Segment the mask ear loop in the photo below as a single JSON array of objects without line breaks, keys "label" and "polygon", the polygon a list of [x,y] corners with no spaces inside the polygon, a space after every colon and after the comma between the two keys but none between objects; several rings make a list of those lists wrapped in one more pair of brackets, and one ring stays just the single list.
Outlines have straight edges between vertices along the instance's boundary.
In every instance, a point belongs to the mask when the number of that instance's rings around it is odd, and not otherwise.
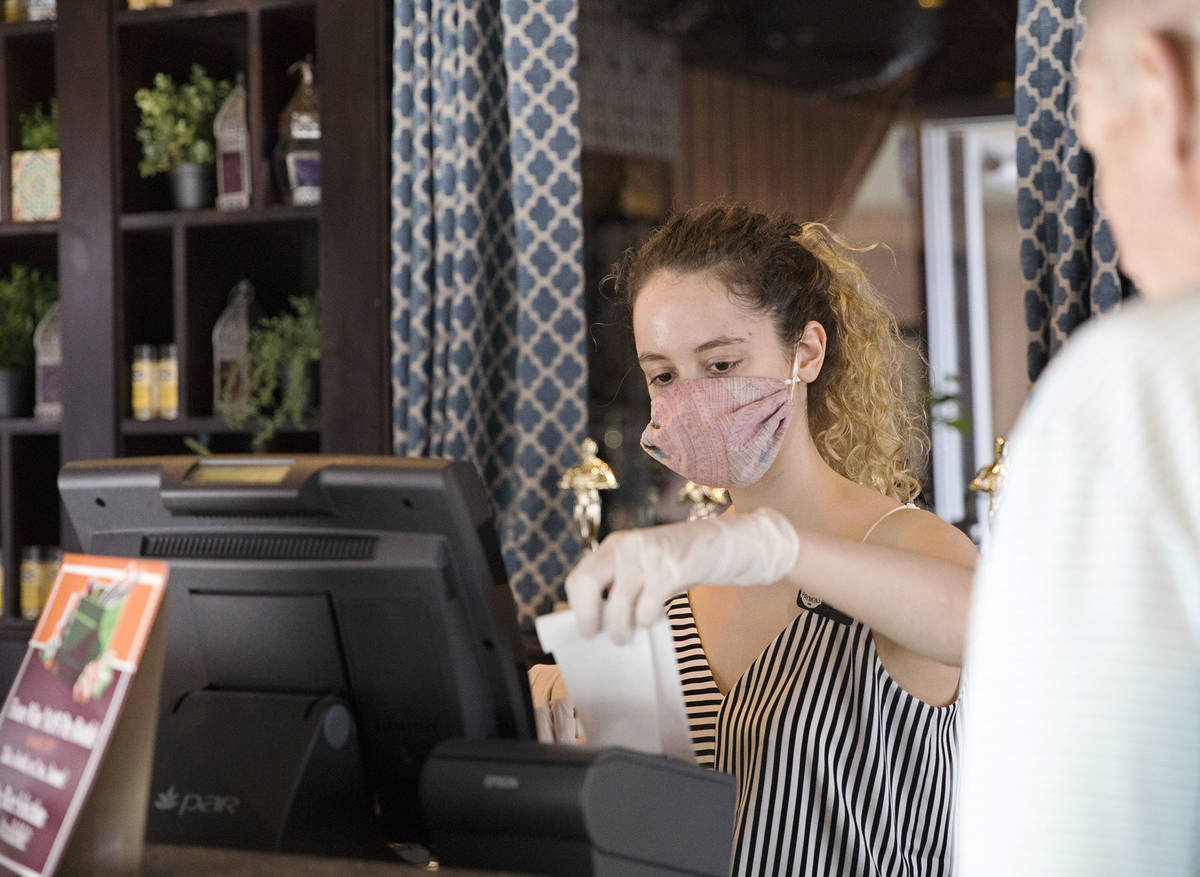
[{"label": "mask ear loop", "polygon": [[793,400],[794,396],[795,386],[800,383],[799,370],[799,348],[797,344],[794,355],[792,373],[790,378],[784,380],[785,385],[790,387],[789,400]]}]

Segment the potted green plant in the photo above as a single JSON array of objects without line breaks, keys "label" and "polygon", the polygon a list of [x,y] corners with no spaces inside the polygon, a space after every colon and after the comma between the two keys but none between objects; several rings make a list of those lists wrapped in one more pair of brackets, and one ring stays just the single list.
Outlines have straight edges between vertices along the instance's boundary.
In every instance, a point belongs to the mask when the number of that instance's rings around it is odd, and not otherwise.
[{"label": "potted green plant", "polygon": [[17,221],[41,221],[58,219],[60,214],[60,163],[58,145],[58,101],[51,97],[47,107],[40,103],[36,104],[31,112],[19,114],[19,136],[21,148],[11,155],[12,176],[12,218]]},{"label": "potted green plant", "polygon": [[38,269],[19,264],[12,266],[8,277],[0,277],[0,417],[12,417],[28,415],[30,407],[34,357],[33,337],[36,326],[57,298],[57,282],[53,276]]},{"label": "potted green plant", "polygon": [[320,315],[316,297],[290,297],[291,310],[275,316],[262,317],[249,333],[245,367],[235,371],[244,376],[246,383],[244,395],[239,404],[230,397],[235,392],[233,380],[222,386],[224,416],[229,425],[240,428],[250,422],[255,427],[252,444],[258,450],[281,429],[289,425],[300,430],[308,426],[315,416],[319,383],[317,367],[320,359]]},{"label": "potted green plant", "polygon": [[135,101],[142,114],[136,136],[143,149],[139,169],[143,177],[169,172],[173,201],[178,210],[211,206],[215,194],[213,121],[217,111],[233,87],[228,80],[214,81],[199,64],[192,64],[188,81],[177,84],[171,76],[161,72],[154,75],[153,86],[135,91]]}]

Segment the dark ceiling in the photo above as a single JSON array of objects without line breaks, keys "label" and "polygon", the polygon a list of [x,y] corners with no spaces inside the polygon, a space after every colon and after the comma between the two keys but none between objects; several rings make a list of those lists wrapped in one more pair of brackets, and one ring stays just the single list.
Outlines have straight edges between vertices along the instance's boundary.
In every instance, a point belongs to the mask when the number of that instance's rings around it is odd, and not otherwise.
[{"label": "dark ceiling", "polygon": [[918,107],[988,102],[1011,106],[1017,0],[790,0],[618,0],[623,17],[643,27],[679,39],[685,63],[758,77],[835,97],[874,91],[910,71],[916,70],[915,100]]}]

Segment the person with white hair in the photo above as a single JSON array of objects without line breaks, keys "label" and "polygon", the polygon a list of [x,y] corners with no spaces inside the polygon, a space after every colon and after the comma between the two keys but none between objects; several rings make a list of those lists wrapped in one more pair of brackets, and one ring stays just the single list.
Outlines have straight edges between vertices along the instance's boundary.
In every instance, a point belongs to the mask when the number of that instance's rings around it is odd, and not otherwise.
[{"label": "person with white hair", "polygon": [[977,572],[968,625],[960,799],[960,875],[1200,875],[1200,448],[1200,33],[1200,4],[1192,0],[1090,0],[1079,75],[1078,118],[1081,141],[1095,158],[1099,199],[1110,220],[1124,271],[1134,279],[1144,299],[1083,327],[1040,379],[1009,443],[1009,461],[992,540]]}]

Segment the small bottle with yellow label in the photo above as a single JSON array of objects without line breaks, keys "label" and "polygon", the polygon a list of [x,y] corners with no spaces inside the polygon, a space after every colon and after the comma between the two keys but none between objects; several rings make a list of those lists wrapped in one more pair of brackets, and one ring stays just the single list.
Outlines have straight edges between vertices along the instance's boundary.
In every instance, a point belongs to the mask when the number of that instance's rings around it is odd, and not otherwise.
[{"label": "small bottle with yellow label", "polygon": [[158,363],[157,351],[154,345],[135,345],[131,373],[132,380],[131,391],[131,406],[133,418],[140,421],[152,420],[157,414],[157,391],[156,391]]},{"label": "small bottle with yellow label", "polygon": [[172,343],[159,346],[158,352],[156,388],[157,392],[157,412],[159,417],[169,420],[176,420],[179,415],[179,379],[177,346]]},{"label": "small bottle with yellow label", "polygon": [[20,577],[20,609],[22,617],[28,619],[36,619],[40,610],[38,599],[38,586],[39,566],[41,557],[40,546],[24,546],[21,552]]},{"label": "small bottle with yellow label", "polygon": [[20,580],[20,610],[23,618],[33,620],[38,618],[47,600],[56,578],[61,558],[60,550],[54,546],[41,546],[33,545],[23,547],[21,555]]}]

